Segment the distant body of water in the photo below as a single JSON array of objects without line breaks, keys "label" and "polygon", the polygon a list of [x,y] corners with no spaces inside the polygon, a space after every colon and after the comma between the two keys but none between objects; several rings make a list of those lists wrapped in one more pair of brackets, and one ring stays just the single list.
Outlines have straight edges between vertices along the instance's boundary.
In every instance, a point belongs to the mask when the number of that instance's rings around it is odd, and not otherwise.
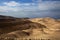
[{"label": "distant body of water", "polygon": [[18,12],[6,13],[0,13],[0,15],[4,15],[17,17],[21,18],[24,17],[32,18],[45,17],[50,17],[60,19],[60,11],[21,11],[23,12]]}]

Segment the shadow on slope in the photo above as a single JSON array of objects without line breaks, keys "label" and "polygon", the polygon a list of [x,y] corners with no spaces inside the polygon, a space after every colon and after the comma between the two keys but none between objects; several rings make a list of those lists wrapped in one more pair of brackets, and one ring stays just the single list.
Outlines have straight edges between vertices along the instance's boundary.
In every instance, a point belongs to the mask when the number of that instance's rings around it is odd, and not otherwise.
[{"label": "shadow on slope", "polygon": [[[44,32],[44,28],[45,28],[47,27],[41,24],[37,23],[27,20],[22,20],[24,21],[19,21],[19,22],[8,25],[8,26],[4,24],[2,24],[6,26],[0,27],[0,31],[1,35],[0,33],[1,37],[18,37],[30,36],[32,32],[32,29],[42,29],[40,31]],[[28,30],[28,32],[24,31],[22,30]],[[30,32],[29,30],[30,28]],[[8,24],[8,23],[7,22],[7,24]],[[11,25],[11,26],[10,27],[10,25]],[[20,36],[18,36],[18,35],[19,35]]]}]

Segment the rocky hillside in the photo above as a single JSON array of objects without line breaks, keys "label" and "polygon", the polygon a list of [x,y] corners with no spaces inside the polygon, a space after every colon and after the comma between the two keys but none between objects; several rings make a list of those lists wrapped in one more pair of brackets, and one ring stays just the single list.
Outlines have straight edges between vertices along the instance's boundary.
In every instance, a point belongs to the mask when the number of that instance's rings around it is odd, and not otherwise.
[{"label": "rocky hillside", "polygon": [[[34,39],[37,39],[37,40],[39,39],[42,40],[43,38],[44,40],[60,40],[60,19],[53,19],[53,18],[46,17],[46,18],[33,18],[33,19],[24,19],[24,18],[20,19],[16,18],[15,21],[4,22],[0,23],[0,24],[2,24],[2,25],[0,25],[0,38],[2,40],[6,39],[6,40],[15,40],[16,38],[17,40],[23,40],[24,39],[34,40]],[[3,26],[4,25],[4,26]],[[2,39],[1,38],[2,38]]]}]

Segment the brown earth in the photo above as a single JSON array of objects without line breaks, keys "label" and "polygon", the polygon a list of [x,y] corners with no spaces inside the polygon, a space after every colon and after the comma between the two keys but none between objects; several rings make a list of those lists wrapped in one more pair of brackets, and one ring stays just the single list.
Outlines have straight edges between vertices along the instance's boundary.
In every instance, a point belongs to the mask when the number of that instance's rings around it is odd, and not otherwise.
[{"label": "brown earth", "polygon": [[[2,39],[0,40],[5,40],[3,39],[10,40],[15,40],[15,38],[18,40],[22,40],[22,38],[25,39],[33,40],[34,39],[39,40],[37,39],[43,40],[41,39],[48,40],[60,40],[60,19],[55,19],[47,17],[48,18],[40,18],[26,19],[17,19],[16,17],[15,21],[3,22],[0,23],[0,39],[2,36]],[[6,39],[7,38],[9,39]]]}]

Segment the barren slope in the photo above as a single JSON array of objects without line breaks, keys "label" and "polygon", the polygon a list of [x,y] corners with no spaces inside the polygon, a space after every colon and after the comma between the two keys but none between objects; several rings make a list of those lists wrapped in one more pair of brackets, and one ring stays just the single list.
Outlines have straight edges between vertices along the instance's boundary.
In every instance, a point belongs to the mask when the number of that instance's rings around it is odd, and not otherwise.
[{"label": "barren slope", "polygon": [[[24,21],[21,22],[24,22],[17,25],[13,27],[14,31],[11,31],[10,27],[9,30],[10,28],[10,32],[6,33],[7,34],[2,34],[1,37],[6,38],[7,37],[11,38],[12,36],[13,39],[17,38],[19,39],[17,40],[21,40],[19,38],[24,38],[37,39],[42,39],[49,40],[47,39],[54,40],[60,40],[60,21],[52,18],[46,17],[48,18],[38,18],[28,19]],[[16,29],[20,29],[19,30],[15,30]],[[14,27],[16,28],[14,29]],[[6,31],[7,31],[7,30],[6,29]],[[8,40],[8,39],[7,38],[7,40]]]}]

